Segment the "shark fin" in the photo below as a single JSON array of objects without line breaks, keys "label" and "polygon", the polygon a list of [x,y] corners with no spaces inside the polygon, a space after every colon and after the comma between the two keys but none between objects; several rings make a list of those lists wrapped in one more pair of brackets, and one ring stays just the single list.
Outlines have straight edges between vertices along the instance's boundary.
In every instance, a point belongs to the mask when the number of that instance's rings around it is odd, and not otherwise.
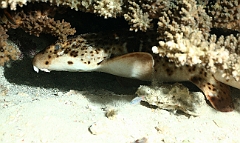
[{"label": "shark fin", "polygon": [[152,75],[154,68],[153,69],[154,63],[154,61],[152,55],[148,53],[142,52],[132,52],[134,53],[130,53],[120,56],[104,61],[101,63],[99,64],[101,65],[98,71],[108,73],[119,76],[124,77],[133,78],[143,80],[150,80],[152,79]]},{"label": "shark fin", "polygon": [[230,95],[230,88],[229,86],[218,81],[212,76],[209,76],[205,78],[195,76],[190,79],[191,83],[192,82],[201,89],[204,94],[211,104],[215,109],[224,112],[229,112],[233,110],[234,108],[231,96]]}]

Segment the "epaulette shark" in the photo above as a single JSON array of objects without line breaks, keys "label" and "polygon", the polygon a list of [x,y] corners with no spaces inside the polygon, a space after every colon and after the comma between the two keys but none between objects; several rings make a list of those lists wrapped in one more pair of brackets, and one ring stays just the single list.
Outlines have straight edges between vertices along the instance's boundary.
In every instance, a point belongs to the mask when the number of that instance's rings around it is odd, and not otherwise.
[{"label": "epaulette shark", "polygon": [[70,38],[64,42],[59,41],[40,52],[33,58],[33,67],[36,72],[40,70],[45,72],[56,71],[83,72],[90,72],[94,71],[103,72],[123,77],[132,78],[148,81],[156,80],[164,82],[172,82],[189,81],[195,84],[202,91],[213,107],[217,110],[224,112],[228,112],[234,109],[233,103],[230,94],[230,89],[229,85],[240,89],[240,83],[234,79],[225,79],[220,75],[222,75],[220,70],[215,73],[211,73],[201,66],[196,65],[192,66],[185,66],[177,67],[173,62],[169,62],[167,58],[152,54],[151,48],[154,45],[158,45],[158,41],[156,39],[157,35],[151,33],[144,33],[138,34],[130,32],[110,32],[108,33],[96,33],[84,34]]}]

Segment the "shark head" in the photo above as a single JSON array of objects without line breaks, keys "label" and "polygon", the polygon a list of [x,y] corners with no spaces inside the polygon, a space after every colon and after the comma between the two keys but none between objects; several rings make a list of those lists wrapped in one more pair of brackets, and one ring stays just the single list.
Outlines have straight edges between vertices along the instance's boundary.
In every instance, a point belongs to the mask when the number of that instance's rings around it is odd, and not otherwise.
[{"label": "shark head", "polygon": [[49,72],[53,70],[56,71],[73,71],[80,72],[89,71],[93,71],[97,69],[102,61],[109,58],[111,55],[111,50],[107,49],[93,48],[93,45],[90,44],[86,42],[86,40],[80,37],[76,37],[64,42],[58,42],[52,45],[51,45],[44,50],[40,52],[36,55],[35,56],[32,63],[33,63],[33,67],[36,72],[42,71],[47,72]]}]

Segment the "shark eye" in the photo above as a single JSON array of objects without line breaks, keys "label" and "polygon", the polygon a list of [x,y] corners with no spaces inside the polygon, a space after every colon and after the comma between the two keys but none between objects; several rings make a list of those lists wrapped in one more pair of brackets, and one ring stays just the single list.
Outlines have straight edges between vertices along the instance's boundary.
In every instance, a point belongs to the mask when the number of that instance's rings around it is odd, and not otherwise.
[{"label": "shark eye", "polygon": [[60,49],[60,45],[56,44],[54,48],[54,50],[59,50]]}]

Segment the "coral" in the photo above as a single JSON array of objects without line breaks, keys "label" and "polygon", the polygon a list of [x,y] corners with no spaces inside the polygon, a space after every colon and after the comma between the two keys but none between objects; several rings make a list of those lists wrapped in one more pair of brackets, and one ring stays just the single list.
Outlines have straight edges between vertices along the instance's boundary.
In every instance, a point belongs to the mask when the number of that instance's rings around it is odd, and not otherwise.
[{"label": "coral", "polygon": [[1,25],[0,28],[0,39],[1,43],[0,41],[0,47],[4,47],[6,45],[6,41],[8,37],[7,33],[6,35],[6,31]]},{"label": "coral", "polygon": [[167,12],[163,12],[163,16],[159,18],[158,26],[158,32],[160,35],[159,39],[163,39],[159,41],[159,47],[153,47],[153,52],[158,54],[163,57],[165,56],[168,57],[170,61],[175,62],[178,66],[187,65],[193,65],[201,63],[203,58],[201,58],[205,55],[205,51],[207,51],[208,45],[207,39],[209,35],[207,34],[210,30],[211,20],[204,11],[202,6],[197,6],[194,0],[188,2],[184,0],[178,2],[177,5],[173,5]]},{"label": "coral", "polygon": [[59,21],[60,20],[55,21],[53,18],[43,17],[39,17],[37,20],[33,15],[29,15],[29,16],[23,18],[22,21],[22,23],[18,26],[23,29],[27,32],[34,35],[39,36],[40,33],[47,33],[57,37],[59,37],[59,39],[64,41],[67,40],[67,36],[70,35],[74,35],[75,31],[76,32],[74,28],[71,28],[71,27],[70,23],[63,21],[65,20]]},{"label": "coral", "polygon": [[27,1],[28,0],[0,0],[1,8],[7,8],[9,4],[11,10],[16,10],[17,5],[18,5],[22,7],[24,5],[26,5]]},{"label": "coral", "polygon": [[162,57],[167,57],[171,62],[175,62],[177,66],[189,65],[190,66],[197,65],[205,68],[214,74],[218,70],[223,70],[222,75],[220,76],[227,78],[225,79],[234,78],[237,82],[240,76],[239,63],[240,65],[238,42],[239,44],[239,34],[235,38],[233,35],[225,37],[221,36],[218,40],[215,35],[210,35],[209,33],[211,26],[211,20],[204,11],[202,5],[196,5],[195,1],[191,0],[187,1],[183,0],[178,2],[178,6],[173,8],[166,12],[164,12],[163,16],[159,18],[159,26],[158,30],[160,35],[159,47],[155,46],[152,48],[153,52],[158,54]]},{"label": "coral", "polygon": [[213,19],[213,27],[220,28],[230,29],[240,31],[240,24],[239,26],[240,19],[240,15],[239,11],[240,5],[238,1],[234,0],[222,0],[224,1],[217,0],[217,2],[209,7],[209,11],[208,13]]},{"label": "coral", "polygon": [[149,19],[149,14],[147,13],[143,13],[143,12],[139,5],[135,2],[133,2],[129,1],[129,5],[131,5],[131,7],[129,7],[129,10],[127,14],[124,14],[124,18],[129,22],[129,25],[131,25],[130,31],[134,31],[137,32],[138,30],[145,31],[151,27],[150,23],[151,21],[151,19]]},{"label": "coral", "polygon": [[159,21],[158,26],[159,24],[158,30],[158,34],[164,34],[160,36],[162,36],[168,40],[168,38],[173,39],[168,36],[172,35],[176,35],[176,33],[184,33],[187,29],[191,28],[190,29],[198,31],[202,31],[203,33],[207,33],[209,32],[211,27],[212,27],[211,22],[211,17],[209,17],[206,13],[202,5],[196,5],[196,2],[193,0],[182,0],[175,3],[173,2],[170,4],[166,5],[166,6],[170,5],[169,9],[165,11],[162,12],[162,16],[159,17]]},{"label": "coral", "polygon": [[[43,33],[47,33],[57,37],[61,40],[66,40],[68,35],[72,35],[76,32],[74,28],[71,28],[71,27],[70,23],[64,21],[64,20],[60,21],[60,20],[55,21],[53,17],[52,19],[50,16],[54,16],[56,8],[57,7],[51,7],[45,4],[39,4],[38,6],[29,4],[29,5],[23,8],[19,9],[15,11],[9,11],[6,9],[1,11],[1,26],[0,28],[1,32],[0,59],[0,63],[2,66],[6,62],[10,60],[10,59],[15,60],[19,58],[20,52],[16,46],[15,47],[13,43],[7,41],[8,36],[5,32],[9,29],[13,29],[20,28],[24,30],[26,32],[32,35],[39,36],[39,34]],[[10,0],[9,3],[11,2]]]},{"label": "coral", "polygon": [[211,67],[215,67],[217,69],[214,71],[221,70],[223,71],[221,76],[228,80],[228,79],[233,78],[238,82],[239,82],[240,74],[240,45],[240,36],[238,33],[236,36],[232,35],[224,37],[225,36],[221,36],[218,40],[213,39],[215,40],[210,41],[211,43],[211,45],[209,47],[209,51],[207,51],[207,53],[209,56],[209,64]]},{"label": "coral", "polygon": [[53,9],[51,7],[44,5],[38,7],[40,8],[34,8],[34,10],[33,11],[31,5],[27,5],[29,6],[25,8],[27,10],[22,10],[16,11],[9,13],[6,11],[4,12],[9,14],[12,20],[7,21],[3,26],[8,29],[11,28],[15,29],[17,28],[21,28],[26,32],[27,32],[32,35],[39,36],[40,33],[45,33],[50,34],[57,37],[61,40],[66,40],[68,35],[72,35],[76,32],[74,28],[71,28],[71,27],[70,23],[63,21],[65,20],[60,21],[60,20],[55,21],[54,18],[50,18],[49,15],[51,15],[55,12],[49,9]]},{"label": "coral", "polygon": [[[26,1],[31,2],[50,2],[51,4],[52,5],[57,6],[61,6],[70,7],[71,9],[80,10],[86,12],[96,13],[97,15],[102,16],[105,18],[115,18],[118,16],[124,15],[125,19],[129,22],[131,26],[131,30],[137,31],[138,30],[145,31],[152,26],[150,24],[151,20],[149,17],[149,12],[143,12],[143,11],[140,5],[133,1],[114,0],[110,0],[86,1],[80,1],[76,0],[64,1],[58,0],[54,1],[42,0],[25,0],[21,1],[17,0],[8,1],[10,0],[3,1],[0,0],[1,4],[2,2],[1,8],[7,8],[9,4],[11,10],[16,10],[16,6],[18,5],[22,6],[22,5],[26,4]],[[126,9],[127,6],[127,11]]]},{"label": "coral", "polygon": [[171,4],[175,1],[167,0],[168,1],[164,0],[152,0],[150,1],[146,0],[142,2],[141,6],[143,10],[143,11],[148,13],[150,18],[158,19],[159,17],[160,16],[161,16],[163,11],[167,11],[171,6]]},{"label": "coral", "polygon": [[5,63],[6,62],[10,60],[10,59],[15,60],[17,59],[20,54],[20,52],[16,46],[12,43],[9,41],[7,41],[8,35],[7,36],[6,31],[1,25],[0,28],[0,65],[4,65]]},{"label": "coral", "polygon": [[[158,26],[158,31],[160,35],[159,39],[164,39],[159,41],[159,47],[153,47],[153,52],[158,54],[163,57],[165,56],[169,58],[169,60],[175,62],[178,66],[198,64],[202,62],[201,60],[207,50],[208,43],[205,39],[208,37],[208,33],[210,31],[210,27],[208,26],[210,22],[210,18],[205,15],[205,19],[199,20],[200,15],[204,15],[204,9],[200,6],[196,6],[196,2],[192,0],[191,3],[184,1],[180,1],[177,3],[181,6],[172,6],[173,8],[163,13],[163,16],[159,18]],[[204,36],[203,32],[207,32]]]},{"label": "coral", "polygon": [[121,12],[122,12],[122,8],[121,7],[123,4],[121,0],[103,0],[101,1],[96,1],[96,4],[94,4],[94,13],[96,13],[100,15],[100,16],[104,16],[104,18],[112,17],[116,18],[117,15]]},{"label": "coral", "polygon": [[123,1],[121,0],[100,0],[96,1],[92,0],[83,1],[75,0],[56,0],[52,1],[48,0],[0,0],[1,4],[0,8],[7,8],[9,4],[11,10],[16,10],[17,5],[21,6],[26,5],[27,2],[49,2],[52,4],[50,5],[61,6],[70,7],[71,9],[75,9],[76,11],[80,10],[82,11],[95,13],[105,17],[105,18],[112,17],[116,17],[118,13],[121,13],[122,11],[122,10],[121,6],[123,5]]}]

